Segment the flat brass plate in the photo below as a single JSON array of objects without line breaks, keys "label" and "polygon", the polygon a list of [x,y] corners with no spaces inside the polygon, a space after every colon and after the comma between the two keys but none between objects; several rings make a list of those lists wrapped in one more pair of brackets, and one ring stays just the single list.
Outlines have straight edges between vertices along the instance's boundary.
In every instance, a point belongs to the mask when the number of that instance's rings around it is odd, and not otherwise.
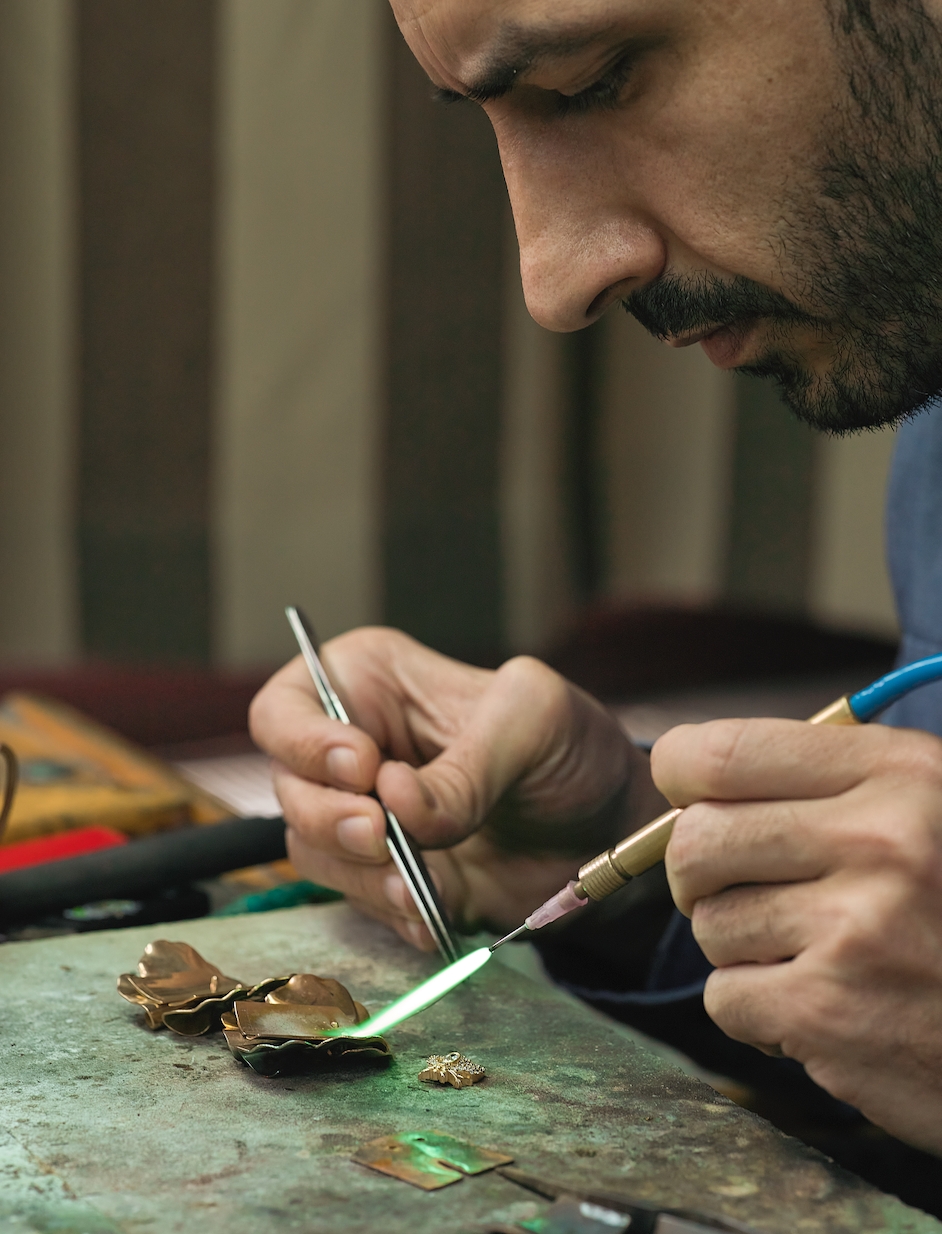
[{"label": "flat brass plate", "polygon": [[435,1190],[459,1181],[466,1175],[480,1174],[511,1162],[514,1158],[435,1131],[421,1131],[381,1137],[364,1145],[353,1154],[352,1160],[379,1172],[399,1179],[427,1191]]},{"label": "flat brass plate", "polygon": [[324,1034],[341,1027],[353,1027],[358,1021],[334,1006],[317,1006],[298,1004],[279,1004],[240,1002],[234,1005],[233,1012],[239,1029],[246,1038],[269,1038],[282,1039],[305,1038]]}]

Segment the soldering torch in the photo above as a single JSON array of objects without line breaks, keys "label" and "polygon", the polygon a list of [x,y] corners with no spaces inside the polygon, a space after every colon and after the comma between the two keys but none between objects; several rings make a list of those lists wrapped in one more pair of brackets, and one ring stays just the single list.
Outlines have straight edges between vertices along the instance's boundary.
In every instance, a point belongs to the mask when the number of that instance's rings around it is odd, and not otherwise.
[{"label": "soldering torch", "polygon": [[[531,914],[523,925],[492,945],[490,952],[527,932],[536,931],[592,901],[600,901],[619,889],[663,859],[676,821],[683,811],[674,807],[581,867],[578,877]],[[894,702],[916,688],[942,679],[942,655],[937,655],[907,665],[884,676],[855,694],[843,697],[812,716],[808,723],[850,726],[869,722]]]}]

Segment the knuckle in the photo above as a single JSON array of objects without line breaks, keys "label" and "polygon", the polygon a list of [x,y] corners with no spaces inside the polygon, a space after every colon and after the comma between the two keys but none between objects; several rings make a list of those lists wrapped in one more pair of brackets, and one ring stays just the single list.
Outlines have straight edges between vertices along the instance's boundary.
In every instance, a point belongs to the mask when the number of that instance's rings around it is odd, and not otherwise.
[{"label": "knuckle", "polygon": [[565,679],[543,662],[532,656],[519,655],[505,662],[496,672],[495,678],[503,687],[526,700],[528,706],[536,705],[545,707],[564,702],[568,697],[570,687]]},{"label": "knuckle", "polygon": [[809,976],[795,984],[790,998],[781,1000],[779,1008],[779,1038],[783,1051],[787,1056],[805,1064],[813,1057],[826,1056],[850,1044],[858,1034],[859,1026],[855,1027],[854,1017],[849,1014],[849,1005],[841,987],[834,982],[819,976]]},{"label": "knuckle", "polygon": [[689,893],[696,893],[705,870],[705,863],[711,860],[707,845],[707,835],[716,829],[710,825],[716,821],[716,811],[707,803],[696,803],[685,808],[675,821],[666,856],[667,865],[672,878]]},{"label": "knuckle", "polygon": [[942,740],[928,733],[911,731],[893,733],[891,741],[891,759],[896,769],[906,780],[919,782],[937,790],[942,790]]},{"label": "knuckle", "polygon": [[913,897],[911,885],[908,880],[890,875],[867,880],[865,885],[844,896],[834,911],[828,947],[832,964],[837,972],[847,974],[898,970],[903,952],[908,948],[905,941],[912,933],[913,915]]},{"label": "knuckle", "polygon": [[942,856],[939,833],[939,803],[933,796],[917,789],[906,796],[905,803],[895,798],[889,805],[884,801],[874,803],[873,808],[856,817],[851,824],[854,863],[871,870],[900,873],[912,884],[942,887]]},{"label": "knuckle", "polygon": [[698,859],[700,834],[699,819],[702,812],[698,810],[697,804],[686,808],[677,818],[674,824],[669,843],[668,852],[671,870],[679,877],[683,878],[694,868]]},{"label": "knuckle", "polygon": [[709,1016],[731,1039],[750,1042],[756,1035],[752,1022],[754,1013],[749,1001],[743,998],[735,978],[730,981],[728,971],[718,967],[709,976],[705,984],[703,998],[704,1008]]},{"label": "knuckle", "polygon": [[660,738],[652,750],[651,767],[655,782],[671,797],[670,787],[679,788],[681,783],[697,797],[722,798],[728,784],[730,771],[737,761],[741,747],[757,721],[725,719],[697,725],[679,725]]},{"label": "knuckle", "polygon": [[754,722],[747,720],[721,720],[702,725],[702,741],[698,768],[705,795],[723,797],[730,770],[736,762],[740,750],[754,726]]}]

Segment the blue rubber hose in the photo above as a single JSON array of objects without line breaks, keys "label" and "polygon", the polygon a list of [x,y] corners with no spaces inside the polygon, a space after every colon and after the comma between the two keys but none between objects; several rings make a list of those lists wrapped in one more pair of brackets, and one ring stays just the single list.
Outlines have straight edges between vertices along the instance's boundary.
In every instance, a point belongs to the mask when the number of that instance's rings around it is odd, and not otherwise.
[{"label": "blue rubber hose", "polygon": [[936,655],[912,663],[891,672],[854,694],[848,700],[855,717],[862,723],[868,722],[893,703],[916,688],[942,679],[942,655]]}]

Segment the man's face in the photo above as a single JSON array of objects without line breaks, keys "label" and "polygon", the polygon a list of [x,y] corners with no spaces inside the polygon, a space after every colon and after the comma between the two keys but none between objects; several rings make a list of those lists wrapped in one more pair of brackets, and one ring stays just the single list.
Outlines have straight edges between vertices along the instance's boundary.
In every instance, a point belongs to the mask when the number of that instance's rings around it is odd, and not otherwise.
[{"label": "man's face", "polygon": [[942,389],[942,44],[933,19],[942,14],[892,0],[391,0],[403,34],[437,87],[481,102],[497,134],[520,243],[523,282],[531,314],[551,330],[575,331],[621,300],[647,328],[676,347],[699,342],[714,363],[774,377],[799,416],[832,431],[885,423],[911,412]]}]

